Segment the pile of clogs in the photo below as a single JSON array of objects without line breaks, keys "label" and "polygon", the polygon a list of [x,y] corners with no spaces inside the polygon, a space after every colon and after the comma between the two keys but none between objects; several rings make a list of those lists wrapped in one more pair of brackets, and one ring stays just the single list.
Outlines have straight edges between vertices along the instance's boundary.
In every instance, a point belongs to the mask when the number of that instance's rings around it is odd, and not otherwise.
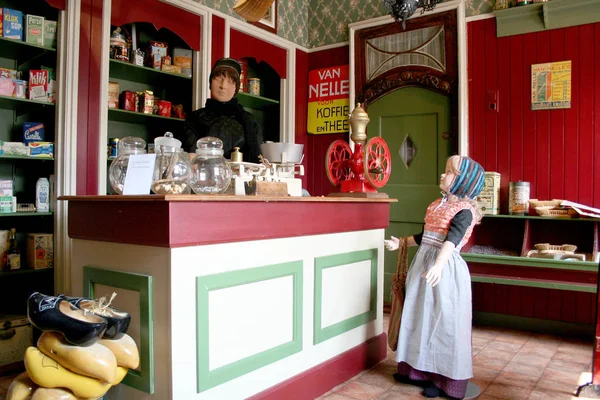
[{"label": "pile of clogs", "polygon": [[120,383],[129,370],[139,367],[139,354],[135,341],[126,333],[131,319],[128,313],[112,308],[105,298],[98,300],[60,296],[47,296],[36,292],[31,295],[28,301],[28,317],[32,325],[43,331],[37,343],[37,347],[31,346],[26,351],[24,361],[26,371],[16,377],[8,389],[7,400],[61,400],[94,399],[102,398],[111,387]]}]

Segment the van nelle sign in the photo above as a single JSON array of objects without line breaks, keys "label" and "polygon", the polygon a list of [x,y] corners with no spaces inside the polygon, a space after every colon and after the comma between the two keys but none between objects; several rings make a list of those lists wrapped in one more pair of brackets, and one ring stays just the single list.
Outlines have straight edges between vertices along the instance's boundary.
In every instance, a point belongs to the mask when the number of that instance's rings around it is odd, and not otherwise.
[{"label": "van nelle sign", "polygon": [[307,128],[308,133],[317,134],[348,133],[349,129],[348,119],[349,113],[349,65],[309,71],[309,88]]}]

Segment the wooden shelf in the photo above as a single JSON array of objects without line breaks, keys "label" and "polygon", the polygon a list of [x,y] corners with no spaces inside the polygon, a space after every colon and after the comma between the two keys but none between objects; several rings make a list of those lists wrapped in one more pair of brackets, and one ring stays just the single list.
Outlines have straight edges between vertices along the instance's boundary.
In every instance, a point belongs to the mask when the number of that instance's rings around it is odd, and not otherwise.
[{"label": "wooden shelf", "polygon": [[238,101],[243,107],[252,109],[257,110],[263,110],[275,106],[279,106],[280,102],[275,100],[243,92],[238,92]]},{"label": "wooden shelf", "polygon": [[32,217],[47,216],[51,216],[55,214],[52,212],[17,212],[15,213],[0,213],[0,217]]},{"label": "wooden shelf", "polygon": [[0,155],[0,160],[25,160],[46,161],[54,161],[54,158],[46,157],[36,157],[28,156],[8,155]]},{"label": "wooden shelf", "polygon": [[534,279],[516,279],[503,276],[486,275],[472,274],[471,277],[472,282],[485,283],[489,283],[505,285],[531,287],[559,290],[563,290],[581,292],[596,293],[597,289],[597,284],[581,283],[568,283],[554,280]]},{"label": "wooden shelf", "polygon": [[507,256],[467,253],[460,253],[464,260],[468,262],[489,264],[512,265],[527,267],[533,267],[570,270],[593,272],[598,270],[598,263],[591,261],[571,261],[546,259],[523,257]]},{"label": "wooden shelf", "polygon": [[37,45],[17,40],[6,38],[0,36],[0,58],[16,59],[18,64],[20,64],[26,61],[48,53],[56,54],[56,49]]},{"label": "wooden shelf", "polygon": [[185,75],[167,72],[147,67],[110,59],[110,68],[109,77],[119,79],[156,86],[159,82],[162,86],[166,86],[165,81],[175,84],[192,81],[192,78]]},{"label": "wooden shelf", "polygon": [[497,37],[501,37],[542,31],[550,29],[554,29],[593,23],[600,21],[600,0],[553,0],[543,3],[536,3],[524,6],[495,11],[493,12],[496,17]]},{"label": "wooden shelf", "polygon": [[4,96],[0,95],[0,108],[5,109],[9,109],[17,112],[18,115],[33,111],[42,107],[53,107],[56,105],[54,103],[43,101],[32,100],[14,97]]},{"label": "wooden shelf", "polygon": [[137,124],[160,123],[175,123],[179,124],[184,122],[184,119],[170,117],[166,117],[153,114],[146,114],[138,112],[129,111],[118,109],[112,109],[112,108],[108,110],[108,117],[109,121],[114,121]]},{"label": "wooden shelf", "polygon": [[12,271],[0,271],[0,277],[5,277],[18,275],[29,274],[42,273],[50,271],[54,271],[54,268],[33,269],[29,269],[23,268],[18,270]]},{"label": "wooden shelf", "polygon": [[576,218],[551,217],[545,217],[534,215],[495,215],[487,214],[482,217],[489,218],[512,219],[535,220],[561,221],[587,221],[591,222],[596,221],[600,221],[600,219],[596,218],[590,218],[586,217]]}]

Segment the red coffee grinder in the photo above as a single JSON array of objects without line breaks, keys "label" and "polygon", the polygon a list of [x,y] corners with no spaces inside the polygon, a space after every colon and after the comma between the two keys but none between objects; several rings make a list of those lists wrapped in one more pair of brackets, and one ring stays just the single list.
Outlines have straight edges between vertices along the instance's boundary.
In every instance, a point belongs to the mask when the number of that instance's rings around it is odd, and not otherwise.
[{"label": "red coffee grinder", "polygon": [[375,137],[367,140],[366,127],[370,120],[364,108],[359,103],[349,116],[349,121],[351,129],[351,138],[354,143],[354,152],[345,140],[337,140],[331,143],[326,154],[326,170],[329,181],[335,186],[340,186],[340,193],[332,193],[328,196],[375,197],[388,197],[387,193],[378,193],[376,189],[380,189],[388,182],[391,172],[391,155],[385,140],[380,137]]}]

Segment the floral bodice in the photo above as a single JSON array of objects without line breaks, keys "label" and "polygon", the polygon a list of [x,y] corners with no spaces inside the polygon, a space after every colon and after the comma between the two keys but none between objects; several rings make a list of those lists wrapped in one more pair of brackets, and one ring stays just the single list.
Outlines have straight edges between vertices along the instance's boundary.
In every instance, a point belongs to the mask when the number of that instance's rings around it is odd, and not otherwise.
[{"label": "floral bodice", "polygon": [[448,233],[451,222],[455,215],[462,210],[469,209],[473,214],[473,221],[466,231],[463,238],[460,243],[456,248],[460,250],[469,239],[472,233],[476,220],[475,218],[476,212],[472,204],[466,201],[458,201],[452,202],[444,201],[442,204],[442,198],[439,198],[430,204],[426,213],[424,230],[425,234],[428,232],[434,232],[445,237]]}]

